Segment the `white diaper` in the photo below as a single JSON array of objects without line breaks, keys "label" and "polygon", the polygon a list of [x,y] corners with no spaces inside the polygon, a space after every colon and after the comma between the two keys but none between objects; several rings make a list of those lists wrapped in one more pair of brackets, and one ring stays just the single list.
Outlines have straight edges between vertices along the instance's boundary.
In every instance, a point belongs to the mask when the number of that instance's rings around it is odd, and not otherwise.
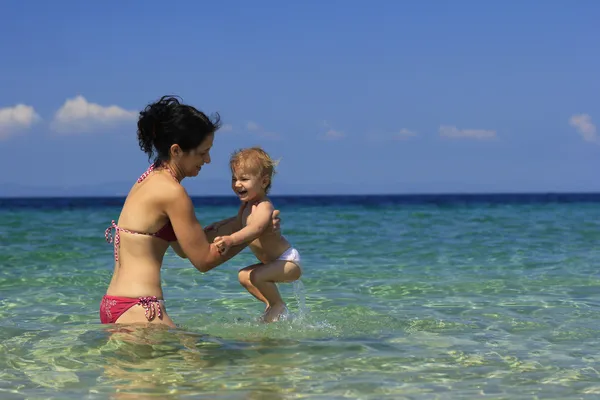
[{"label": "white diaper", "polygon": [[300,264],[301,260],[299,252],[293,247],[290,247],[283,253],[277,258],[277,260],[281,260],[293,262],[299,266],[301,266]]}]

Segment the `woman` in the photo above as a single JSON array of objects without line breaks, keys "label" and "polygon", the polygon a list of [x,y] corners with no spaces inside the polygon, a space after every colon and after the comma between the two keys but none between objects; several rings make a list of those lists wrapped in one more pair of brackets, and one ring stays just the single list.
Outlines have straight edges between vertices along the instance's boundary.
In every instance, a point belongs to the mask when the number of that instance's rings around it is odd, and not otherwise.
[{"label": "woman", "polygon": [[[109,243],[114,242],[114,272],[108,289],[100,304],[100,318],[102,323],[156,323],[176,327],[165,310],[160,275],[163,257],[169,246],[181,257],[186,258],[201,272],[206,272],[225,262],[244,248],[247,243],[229,250],[226,255],[221,255],[219,250],[212,242],[216,236],[228,235],[242,228],[237,216],[216,223],[203,230],[196,217],[193,204],[185,189],[180,183],[184,178],[196,176],[204,164],[211,163],[210,152],[213,145],[214,135],[220,126],[219,115],[212,121],[205,114],[191,106],[180,103],[176,97],[164,96],[157,102],[149,105],[141,112],[138,122],[138,139],[140,147],[151,158],[155,155],[154,162],[132,187],[126,199],[117,224],[114,219],[104,235]],[[278,229],[279,224],[278,211],[274,211],[270,229]]]}]

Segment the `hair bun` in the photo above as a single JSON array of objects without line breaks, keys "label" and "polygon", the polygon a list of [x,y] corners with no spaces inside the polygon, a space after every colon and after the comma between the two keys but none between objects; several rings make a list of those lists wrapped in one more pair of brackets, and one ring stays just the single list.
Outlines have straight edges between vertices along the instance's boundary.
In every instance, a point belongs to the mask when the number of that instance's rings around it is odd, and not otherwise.
[{"label": "hair bun", "polygon": [[167,160],[169,156],[169,150],[172,144],[178,144],[184,151],[188,151],[198,146],[208,134],[213,133],[220,127],[220,119],[218,115],[215,121],[211,121],[206,115],[192,106],[183,104],[178,96],[167,95],[162,97],[157,101],[148,105],[140,113],[138,124],[138,140],[140,148],[151,158],[156,154],[156,159]]}]

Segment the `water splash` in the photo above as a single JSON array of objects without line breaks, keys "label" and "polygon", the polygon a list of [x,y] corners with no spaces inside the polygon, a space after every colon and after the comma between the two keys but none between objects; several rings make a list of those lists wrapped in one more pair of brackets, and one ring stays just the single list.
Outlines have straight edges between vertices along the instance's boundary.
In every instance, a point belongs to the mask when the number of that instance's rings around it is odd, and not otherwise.
[{"label": "water splash", "polygon": [[298,306],[298,312],[296,318],[301,320],[308,316],[309,312],[310,311],[306,305],[306,299],[304,286],[301,280],[299,279],[294,281],[292,285],[295,299],[296,299]]}]

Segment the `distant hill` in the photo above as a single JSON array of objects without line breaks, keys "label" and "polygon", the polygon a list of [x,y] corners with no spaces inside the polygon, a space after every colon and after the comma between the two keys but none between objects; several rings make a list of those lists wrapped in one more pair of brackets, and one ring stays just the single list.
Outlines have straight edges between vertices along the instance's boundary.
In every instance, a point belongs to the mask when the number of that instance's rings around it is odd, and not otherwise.
[{"label": "distant hill", "polygon": [[[42,186],[32,186],[17,184],[6,184],[0,185],[0,197],[64,197],[125,196],[132,186],[132,182],[113,182],[113,183],[55,186],[46,185]],[[308,195],[331,194],[354,194],[352,185],[342,184],[288,184],[279,181],[272,189],[272,195]],[[189,194],[193,196],[234,196],[228,181],[216,180],[201,180],[191,181],[183,182]],[[385,193],[384,184],[379,187],[370,187],[377,193]],[[362,190],[369,189],[369,187],[360,186]]]},{"label": "distant hill", "polygon": [[[371,194],[431,194],[502,193],[541,193],[598,192],[597,188],[555,188],[545,189],[542,184],[538,187],[526,185],[509,189],[497,183],[481,184],[470,184],[462,182],[440,182],[372,184],[358,183],[310,183],[300,184],[289,182],[277,181],[272,190],[272,195],[349,195],[356,194],[360,195]],[[45,185],[31,186],[11,183],[7,184],[0,184],[0,197],[6,198],[15,197],[116,197],[125,196],[132,186],[132,182],[113,182],[109,183],[62,186]],[[228,179],[204,179],[184,180],[184,185],[191,196],[233,196]]]},{"label": "distant hill", "polygon": [[[55,186],[48,185],[32,186],[17,184],[6,184],[0,185],[0,197],[66,197],[125,196],[132,186],[132,182],[113,182],[109,183],[94,184]],[[272,195],[313,195],[391,193],[387,185],[362,185],[358,186],[339,183],[317,184],[301,184],[278,182],[272,189]],[[191,196],[234,196],[228,180],[205,180],[197,179],[182,182]]]}]

